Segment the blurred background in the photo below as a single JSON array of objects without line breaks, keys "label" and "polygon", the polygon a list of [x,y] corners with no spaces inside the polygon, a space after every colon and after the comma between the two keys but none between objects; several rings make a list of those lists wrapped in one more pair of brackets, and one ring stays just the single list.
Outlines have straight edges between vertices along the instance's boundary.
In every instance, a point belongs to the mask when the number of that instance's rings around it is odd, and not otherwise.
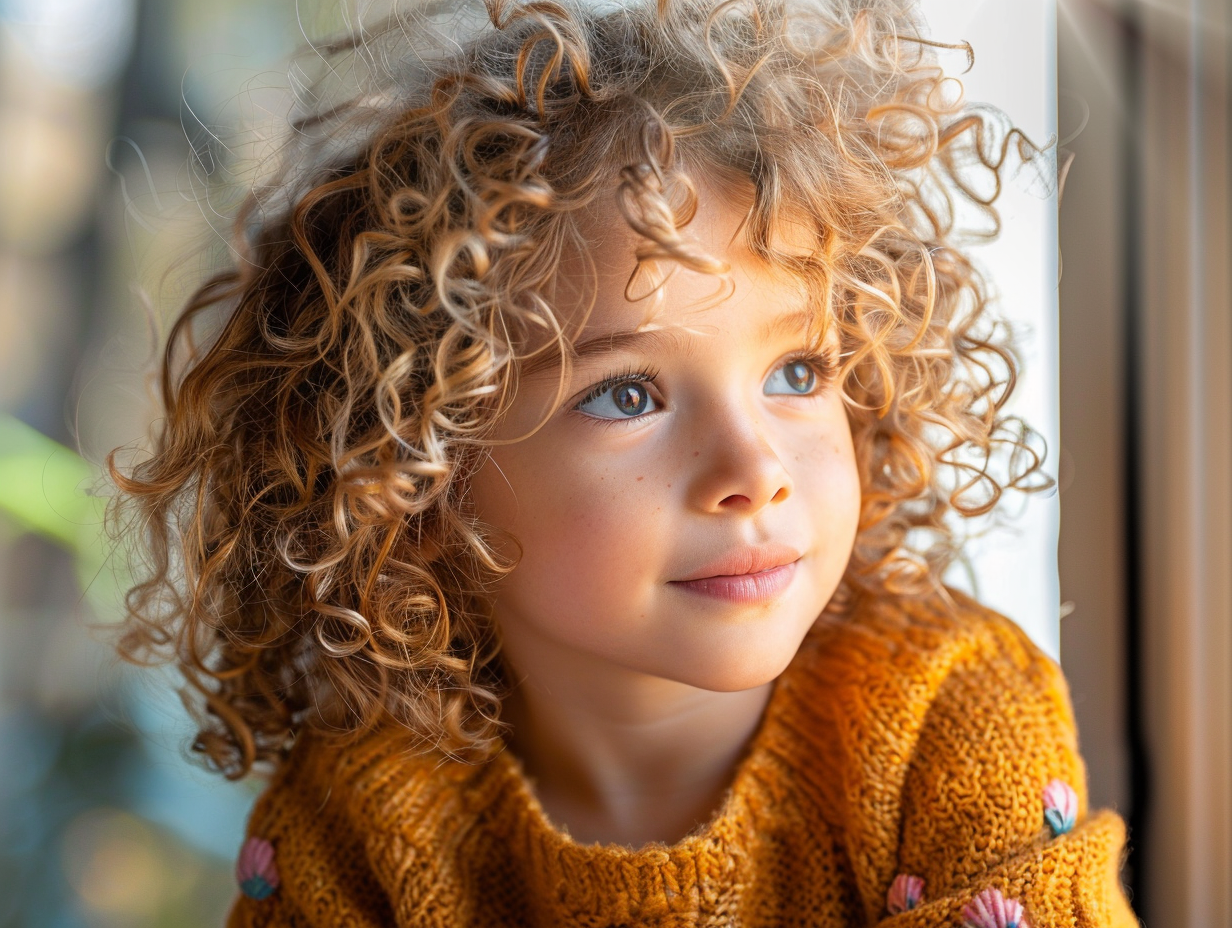
[{"label": "blurred background", "polygon": [[252,124],[264,102],[262,67],[284,68],[269,81],[285,86],[285,59],[309,34],[322,35],[343,25],[287,0],[0,0],[0,927],[27,928],[93,926],[220,926],[236,888],[231,869],[256,784],[235,785],[186,761],[191,732],[169,676],[120,667],[95,625],[115,620],[121,579],[103,559],[99,466],[109,449],[142,436],[151,409],[141,372],[148,370],[171,310],[223,255],[218,244],[227,231],[225,198],[244,181],[230,173],[239,157],[227,128]]},{"label": "blurred background", "polygon": [[[148,369],[170,313],[209,269],[224,260],[228,205],[244,180],[235,130],[277,114],[286,80],[284,59],[307,35],[324,35],[343,25],[335,5],[319,0],[133,0],[0,0],[0,926],[219,926],[235,890],[231,866],[257,784],[235,785],[206,774],[184,759],[191,730],[172,693],[173,677],[118,666],[96,626],[114,620],[122,580],[106,562],[98,528],[103,492],[97,470],[107,451],[144,433],[149,403],[139,372]],[[1148,926],[1232,927],[1232,495],[1232,223],[1229,97],[1232,15],[1225,0],[1056,0],[1057,133],[1072,158],[1060,211],[1059,449],[1051,461],[1060,489],[1060,656],[1072,688],[1094,804],[1117,808],[1130,822],[1131,850],[1125,875],[1135,906]]]}]

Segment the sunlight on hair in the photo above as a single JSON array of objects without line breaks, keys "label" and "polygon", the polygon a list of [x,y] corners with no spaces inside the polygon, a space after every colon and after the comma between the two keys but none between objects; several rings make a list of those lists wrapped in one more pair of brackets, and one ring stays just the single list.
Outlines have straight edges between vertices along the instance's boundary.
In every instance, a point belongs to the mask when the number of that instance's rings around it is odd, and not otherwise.
[{"label": "sunlight on hair", "polygon": [[975,209],[985,238],[999,226],[994,202],[1010,159],[1034,157],[1035,148],[994,110],[965,107],[906,3],[739,0],[716,7],[694,0],[611,5],[492,2],[408,4],[355,32],[316,46],[297,63],[291,131],[239,210],[231,242],[236,264],[201,286],[172,329],[160,383],[163,417],[151,457],[113,475],[122,491],[111,512],[113,528],[139,537],[121,651],[134,660],[172,660],[182,670],[200,730],[195,749],[231,778],[285,755],[303,726],[351,739],[392,717],[426,747],[480,759],[498,747],[502,680],[486,594],[513,566],[496,555],[490,531],[468,511],[466,481],[512,397],[519,366],[543,343],[563,361],[570,347],[552,303],[554,276],[567,249],[587,253],[583,219],[597,202],[613,203],[641,240],[640,261],[722,276],[724,267],[689,235],[702,177],[736,178],[750,193],[743,241],[757,258],[798,279],[814,310],[838,330],[841,382],[863,482],[859,537],[830,612],[841,615],[862,597],[935,592],[957,549],[950,519],[988,514],[1010,488],[1029,492],[1048,486],[1029,431],[1002,410],[1018,372],[1010,334],[989,310],[986,283],[962,249],[959,203]]}]

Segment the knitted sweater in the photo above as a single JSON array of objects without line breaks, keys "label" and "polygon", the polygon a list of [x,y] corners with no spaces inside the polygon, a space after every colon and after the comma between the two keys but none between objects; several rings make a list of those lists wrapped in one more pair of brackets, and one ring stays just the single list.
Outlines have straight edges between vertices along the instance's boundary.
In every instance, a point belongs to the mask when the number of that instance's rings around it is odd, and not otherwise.
[{"label": "knitted sweater", "polygon": [[841,622],[816,625],[776,685],[761,724],[739,764],[723,803],[709,822],[672,846],[579,845],[547,819],[516,759],[507,750],[480,766],[411,754],[396,728],[380,730],[342,750],[304,734],[253,809],[239,871],[245,890],[229,912],[228,928],[355,926],[630,928],[798,926],[1125,928],[1138,925],[1117,882],[1124,823],[1110,811],[1087,814],[1085,781],[1066,684],[1059,669],[1013,623],[955,592],[953,601],[904,599],[867,603]]}]

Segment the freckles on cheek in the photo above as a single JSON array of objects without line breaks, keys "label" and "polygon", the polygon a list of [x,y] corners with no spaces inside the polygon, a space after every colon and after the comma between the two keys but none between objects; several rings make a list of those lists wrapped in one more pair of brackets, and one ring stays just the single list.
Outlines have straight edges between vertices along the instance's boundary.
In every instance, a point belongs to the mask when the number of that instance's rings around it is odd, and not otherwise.
[{"label": "freckles on cheek", "polygon": [[634,584],[639,578],[660,573],[655,557],[657,533],[651,520],[654,507],[646,512],[644,483],[613,481],[610,477],[602,482],[596,480],[587,487],[560,487],[560,494],[537,509],[526,545],[537,548],[534,556],[540,568],[558,578],[561,587],[576,590],[579,595],[591,600],[598,595],[610,595],[623,584]]},{"label": "freckles on cheek", "polygon": [[587,500],[580,500],[557,514],[559,547],[564,551],[576,550],[579,555],[611,557],[616,556],[632,542],[631,531],[632,522],[630,508],[622,505],[609,494],[600,494]]},{"label": "freckles on cheek", "polygon": [[595,616],[595,606],[613,604],[621,585],[627,582],[629,562],[622,556],[623,545],[612,537],[612,528],[600,515],[583,507],[569,507],[544,516],[524,541],[524,553],[522,582],[532,584],[534,600],[541,605],[562,606],[581,615]]}]

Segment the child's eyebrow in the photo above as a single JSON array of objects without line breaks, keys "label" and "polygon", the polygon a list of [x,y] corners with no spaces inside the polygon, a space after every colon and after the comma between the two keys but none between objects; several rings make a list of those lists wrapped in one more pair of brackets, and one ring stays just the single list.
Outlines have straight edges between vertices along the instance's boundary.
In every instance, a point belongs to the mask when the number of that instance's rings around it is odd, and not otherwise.
[{"label": "child's eyebrow", "polygon": [[[574,361],[614,353],[622,350],[683,349],[686,340],[680,328],[652,329],[605,333],[582,341],[575,345],[571,354]],[[766,322],[756,336],[758,343],[794,333],[804,334],[815,319],[815,314],[804,309],[798,309],[780,315]],[[527,361],[520,374],[524,377],[559,367],[559,355],[547,351]]]}]

